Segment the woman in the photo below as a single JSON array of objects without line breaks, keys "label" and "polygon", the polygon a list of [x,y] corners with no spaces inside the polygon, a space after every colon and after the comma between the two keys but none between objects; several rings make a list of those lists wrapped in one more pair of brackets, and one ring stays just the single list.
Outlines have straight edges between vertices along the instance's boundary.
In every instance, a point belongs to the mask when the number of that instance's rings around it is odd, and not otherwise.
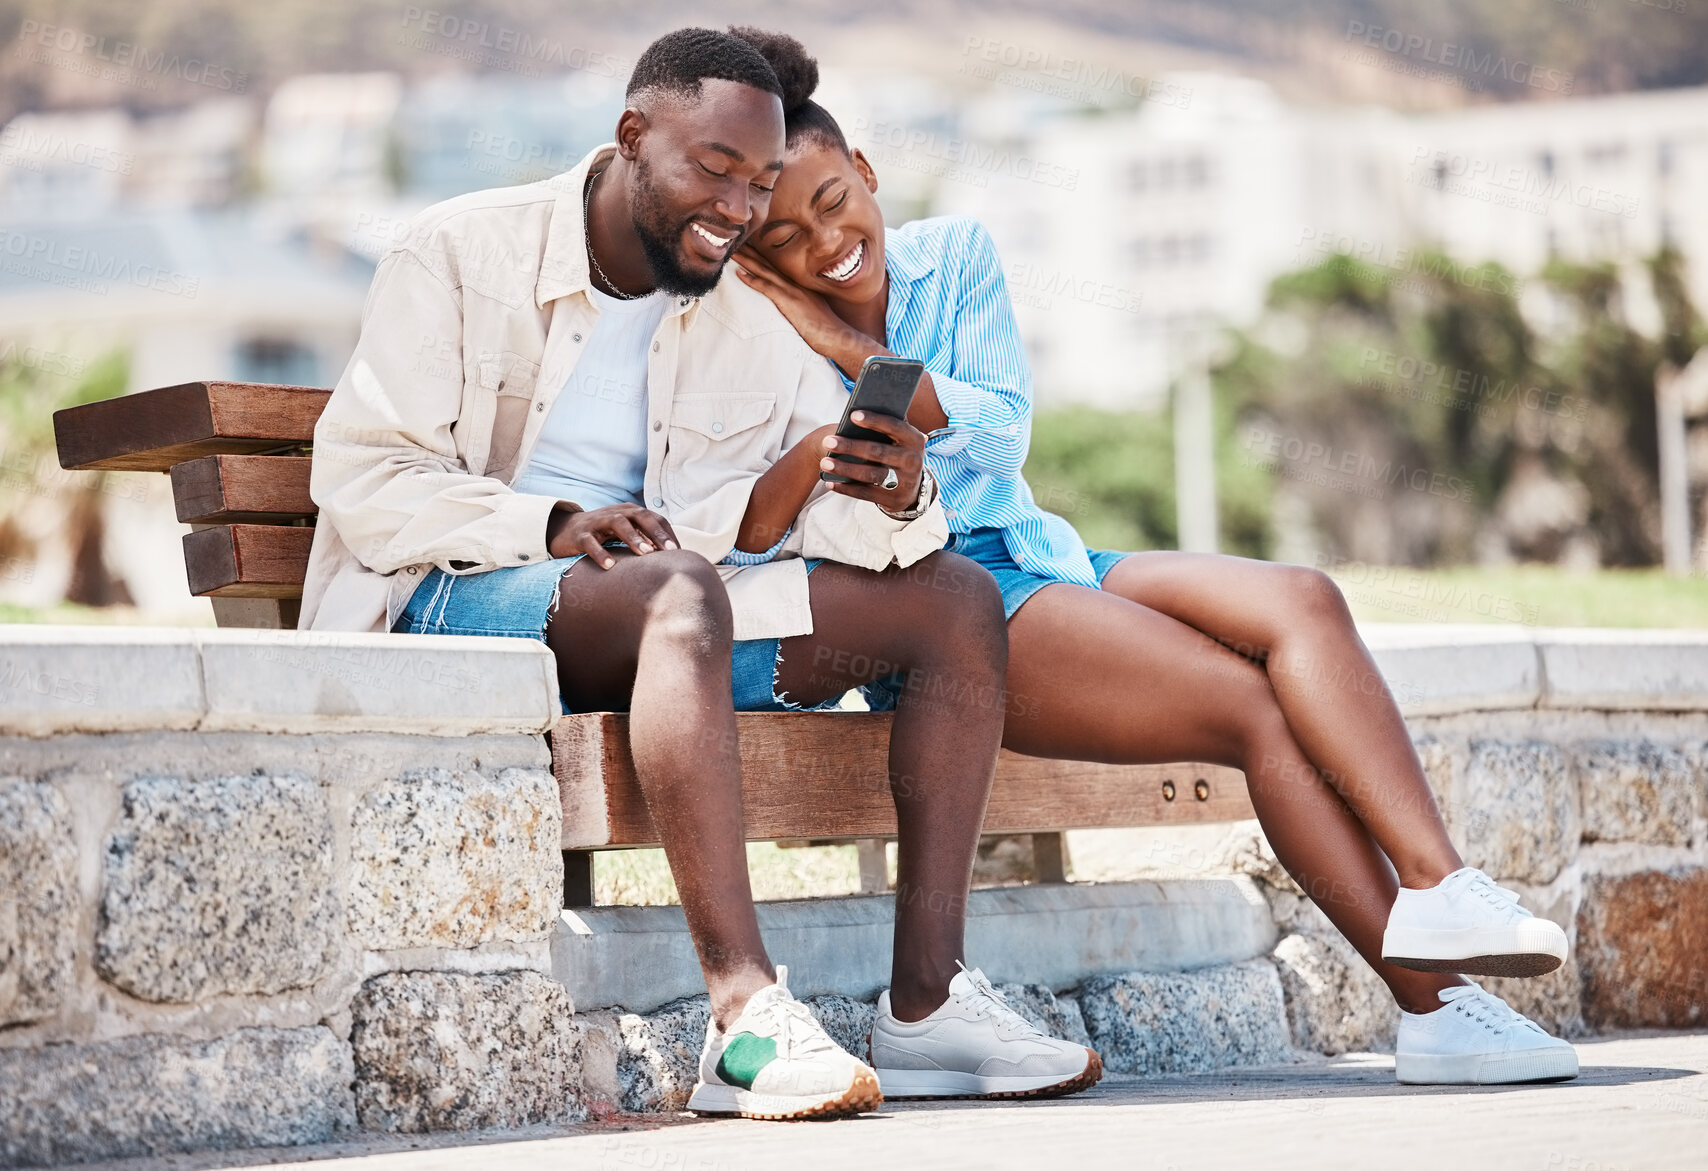
[{"label": "woman", "polygon": [[[1487,1083],[1573,1077],[1576,1052],[1459,975],[1539,975],[1558,967],[1567,953],[1564,931],[1519,907],[1516,897],[1464,863],[1450,840],[1398,710],[1331,579],[1315,570],[1230,557],[1161,551],[1127,554],[1087,549],[1066,520],[1039,509],[1021,475],[1031,422],[1030,381],[995,249],[982,225],[963,217],[928,219],[886,231],[874,196],[878,178],[825,110],[812,101],[817,65],[791,37],[735,29],[765,53],[783,84],[788,150],[766,223],[737,256],[741,279],[770,298],[809,344],[850,379],[869,355],[894,353],[926,364],[909,416],[919,430],[945,432],[927,453],[954,532],[949,547],[989,568],[1002,588],[1010,635],[1008,691],[1034,700],[1005,724],[1004,746],[1029,755],[1128,763],[1205,760],[1242,768],[1264,831],[1285,867],[1387,984],[1402,1010],[1395,1069],[1402,1083]],[[872,455],[877,449],[816,434],[787,454],[748,508],[753,534],[782,531],[828,457]]]}]

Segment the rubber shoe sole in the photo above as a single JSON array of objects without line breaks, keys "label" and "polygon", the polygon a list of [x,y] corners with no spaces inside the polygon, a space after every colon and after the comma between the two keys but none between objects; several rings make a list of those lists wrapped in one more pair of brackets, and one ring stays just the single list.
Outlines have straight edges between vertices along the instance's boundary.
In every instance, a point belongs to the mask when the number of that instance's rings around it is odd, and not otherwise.
[{"label": "rubber shoe sole", "polygon": [[1574,1049],[1562,1047],[1500,1054],[1441,1055],[1431,1054],[1396,1054],[1396,1080],[1402,1084],[1486,1085],[1569,1080],[1579,1076],[1579,1063]]},{"label": "rubber shoe sole", "polygon": [[1382,953],[1385,962],[1408,970],[1490,976],[1535,977],[1554,971],[1563,964],[1566,952],[1564,936],[1557,928],[1537,930],[1531,923],[1518,930],[1494,931],[1483,929],[1433,930],[1418,928],[1391,928],[1385,932]]},{"label": "rubber shoe sole", "polygon": [[688,1109],[700,1114],[731,1115],[760,1120],[826,1120],[875,1111],[884,1099],[877,1079],[872,1073],[863,1071],[856,1074],[849,1088],[836,1094],[807,1096],[762,1094],[735,1086],[698,1083],[687,1104]]},{"label": "rubber shoe sole", "polygon": [[884,1097],[892,1099],[937,1098],[1021,1099],[1067,1096],[1088,1089],[1102,1079],[1103,1069],[1099,1054],[1087,1048],[1088,1062],[1080,1072],[1066,1079],[985,1076],[954,1071],[877,1069],[877,1074]]}]

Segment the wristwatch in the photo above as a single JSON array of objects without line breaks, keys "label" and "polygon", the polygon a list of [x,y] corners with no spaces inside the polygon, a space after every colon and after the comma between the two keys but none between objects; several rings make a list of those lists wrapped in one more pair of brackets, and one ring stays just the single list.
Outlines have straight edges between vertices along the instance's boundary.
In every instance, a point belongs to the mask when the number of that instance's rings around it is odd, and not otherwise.
[{"label": "wristwatch", "polygon": [[922,464],[921,480],[917,499],[913,507],[905,511],[893,511],[880,507],[881,511],[890,518],[901,521],[910,521],[918,519],[928,510],[937,497],[937,484],[929,469]]}]

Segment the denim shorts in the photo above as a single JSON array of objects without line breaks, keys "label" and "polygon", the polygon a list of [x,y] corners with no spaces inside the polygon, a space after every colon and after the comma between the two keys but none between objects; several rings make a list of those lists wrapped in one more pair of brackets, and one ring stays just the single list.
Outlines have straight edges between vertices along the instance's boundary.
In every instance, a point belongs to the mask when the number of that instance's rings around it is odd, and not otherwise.
[{"label": "denim shorts", "polygon": [[[397,633],[500,636],[545,639],[545,630],[556,606],[558,582],[582,554],[478,573],[453,576],[434,568],[414,591],[391,631]],[[836,707],[837,698],[818,705],[801,705],[776,694],[781,639],[738,640],[733,644],[732,683],[735,711],[817,710]],[[809,574],[821,562],[809,558],[804,563]]]},{"label": "denim shorts", "polygon": [[[965,533],[952,534],[945,550],[970,558],[991,572],[998,584],[1002,594],[1006,619],[1011,619],[1022,604],[1047,585],[1055,584],[1060,580],[1031,573],[1019,567],[1009,552],[1000,529],[984,528]],[[1130,553],[1087,548],[1087,552],[1099,585],[1113,566]]]},{"label": "denim shorts", "polygon": [[[1020,606],[1041,589],[1060,580],[1030,573],[1017,565],[1008,550],[1000,529],[984,528],[965,533],[952,534],[944,549],[972,559],[989,571],[996,580],[1002,595],[1006,619],[1011,619]],[[895,675],[859,688],[872,711],[894,710],[902,688],[902,676]],[[1087,548],[1091,564],[1100,586],[1110,569],[1130,553]]]}]

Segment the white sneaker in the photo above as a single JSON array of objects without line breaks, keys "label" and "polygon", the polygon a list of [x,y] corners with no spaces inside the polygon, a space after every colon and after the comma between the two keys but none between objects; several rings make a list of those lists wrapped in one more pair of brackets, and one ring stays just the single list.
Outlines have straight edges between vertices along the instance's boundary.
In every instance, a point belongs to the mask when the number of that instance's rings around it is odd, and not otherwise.
[{"label": "white sneaker", "polygon": [[831,1118],[874,1110],[883,1101],[874,1072],[831,1040],[809,1009],[790,995],[786,985],[787,967],[777,965],[777,983],[754,994],[728,1032],[720,1032],[711,1020],[699,1065],[700,1080],[688,1102],[688,1109],[707,1114],[733,1114],[759,1119]]},{"label": "white sneaker", "polygon": [[1579,1072],[1578,1058],[1571,1044],[1553,1037],[1497,997],[1473,984],[1444,989],[1438,994],[1445,1007],[1427,1014],[1401,1013],[1396,1046],[1396,1077],[1403,1084],[1496,1084],[1576,1078]]},{"label": "white sneaker", "polygon": [[891,1014],[888,991],[881,994],[871,1039],[871,1058],[885,1097],[1046,1097],[1075,1093],[1094,1085],[1102,1076],[1101,1058],[1093,1049],[1047,1036],[1006,1004],[981,971],[963,967],[950,984],[948,1001],[920,1022],[901,1022]]},{"label": "white sneaker", "polygon": [[1564,961],[1568,952],[1566,932],[1554,922],[1536,918],[1518,903],[1516,893],[1496,885],[1479,869],[1463,868],[1448,875],[1437,886],[1424,890],[1401,889],[1389,916],[1382,947],[1383,960],[1411,970],[1523,977],[1538,976],[1556,970]]}]

